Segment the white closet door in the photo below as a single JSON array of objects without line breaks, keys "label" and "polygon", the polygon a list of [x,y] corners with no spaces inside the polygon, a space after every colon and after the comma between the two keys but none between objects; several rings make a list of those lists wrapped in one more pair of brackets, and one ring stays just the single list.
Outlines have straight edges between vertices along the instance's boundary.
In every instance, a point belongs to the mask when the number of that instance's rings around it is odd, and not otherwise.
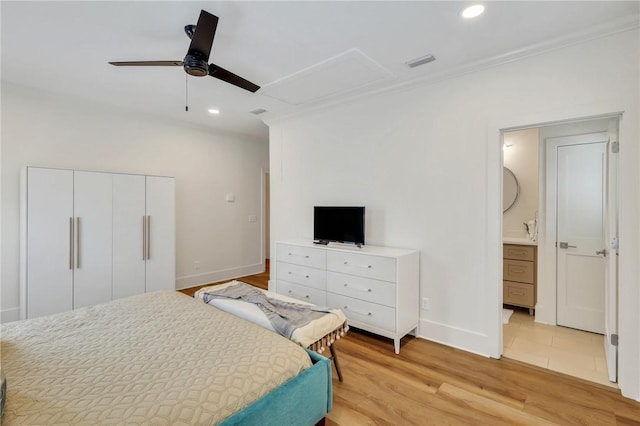
[{"label": "white closet door", "polygon": [[145,268],[143,230],[145,215],[145,176],[120,174],[114,174],[113,179],[113,299],[121,298],[143,293],[145,292]]},{"label": "white closet door", "polygon": [[75,171],[74,176],[75,253],[74,292],[74,309],[106,302],[112,300],[112,174],[108,173]]},{"label": "white closet door", "polygon": [[175,178],[147,176],[146,183],[147,242],[146,281],[146,291],[165,290],[175,290]]},{"label": "white closet door", "polygon": [[26,310],[26,319],[70,310],[72,309],[73,277],[71,258],[72,228],[70,222],[73,216],[73,171],[66,170],[35,168],[27,168],[27,206],[26,295],[27,299]]}]

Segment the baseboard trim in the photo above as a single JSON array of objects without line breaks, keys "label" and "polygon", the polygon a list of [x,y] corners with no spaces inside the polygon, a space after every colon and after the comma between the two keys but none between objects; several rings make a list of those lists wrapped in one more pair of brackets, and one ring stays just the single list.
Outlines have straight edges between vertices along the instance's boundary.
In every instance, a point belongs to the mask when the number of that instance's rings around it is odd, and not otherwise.
[{"label": "baseboard trim", "polygon": [[176,280],[176,289],[184,289],[201,285],[217,282],[260,273],[265,272],[265,265],[261,263],[257,264],[249,265],[241,267],[195,275],[179,277]]},{"label": "baseboard trim", "polygon": [[485,357],[490,357],[489,344],[489,337],[485,334],[432,321],[421,319],[418,330],[418,337],[441,344],[459,349]]},{"label": "baseboard trim", "polygon": [[12,308],[1,310],[0,313],[0,321],[1,323],[5,323],[19,320],[20,318],[20,308],[18,307],[14,307],[16,308]]}]

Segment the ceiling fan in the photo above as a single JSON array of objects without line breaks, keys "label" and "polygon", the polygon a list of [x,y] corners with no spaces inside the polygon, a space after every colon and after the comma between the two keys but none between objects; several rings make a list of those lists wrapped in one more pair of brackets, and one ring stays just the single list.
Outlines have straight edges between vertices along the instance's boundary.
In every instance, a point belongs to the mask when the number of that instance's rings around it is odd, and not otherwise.
[{"label": "ceiling fan", "polygon": [[177,60],[169,61],[132,61],[108,62],[115,66],[182,66],[187,74],[198,77],[202,77],[208,75],[252,92],[256,92],[261,87],[249,81],[212,63],[208,63],[209,57],[219,18],[203,10],[201,10],[197,25],[186,25],[184,31],[191,40],[187,53],[182,61]]}]

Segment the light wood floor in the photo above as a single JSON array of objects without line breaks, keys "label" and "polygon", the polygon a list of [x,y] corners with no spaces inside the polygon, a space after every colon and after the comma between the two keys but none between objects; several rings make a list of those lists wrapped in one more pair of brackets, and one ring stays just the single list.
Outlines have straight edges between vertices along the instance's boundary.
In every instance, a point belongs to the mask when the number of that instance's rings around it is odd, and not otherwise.
[{"label": "light wood floor", "polygon": [[[327,417],[327,426],[379,425],[435,425],[456,424],[481,425],[548,424],[571,425],[640,425],[640,403],[622,397],[618,390],[511,360],[497,360],[486,358],[417,338],[407,337],[403,339],[400,355],[394,355],[392,340],[383,338],[361,331],[351,330],[346,337],[337,343],[338,355],[344,377],[344,383],[333,377],[334,407]],[[240,280],[266,288],[268,271],[260,276],[245,277]],[[194,294],[195,288],[183,290],[184,294]]]}]

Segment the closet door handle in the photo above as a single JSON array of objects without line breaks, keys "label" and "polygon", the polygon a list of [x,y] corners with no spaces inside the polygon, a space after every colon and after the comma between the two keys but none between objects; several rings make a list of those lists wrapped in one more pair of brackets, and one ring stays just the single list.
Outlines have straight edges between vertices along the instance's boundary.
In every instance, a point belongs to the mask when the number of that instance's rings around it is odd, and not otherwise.
[{"label": "closet door handle", "polygon": [[147,243],[147,250],[146,248],[147,254],[147,259],[150,259],[150,236],[151,232],[150,223],[150,216],[147,216],[147,229],[146,233]]},{"label": "closet door handle", "polygon": [[146,216],[142,216],[142,260],[146,260]]},{"label": "closet door handle", "polygon": [[76,267],[78,270],[81,266],[81,247],[80,242],[81,226],[80,217],[77,217],[76,220]]},{"label": "closet door handle", "polygon": [[69,217],[69,270],[73,270],[74,261],[73,256],[74,248],[73,227],[73,217]]}]

